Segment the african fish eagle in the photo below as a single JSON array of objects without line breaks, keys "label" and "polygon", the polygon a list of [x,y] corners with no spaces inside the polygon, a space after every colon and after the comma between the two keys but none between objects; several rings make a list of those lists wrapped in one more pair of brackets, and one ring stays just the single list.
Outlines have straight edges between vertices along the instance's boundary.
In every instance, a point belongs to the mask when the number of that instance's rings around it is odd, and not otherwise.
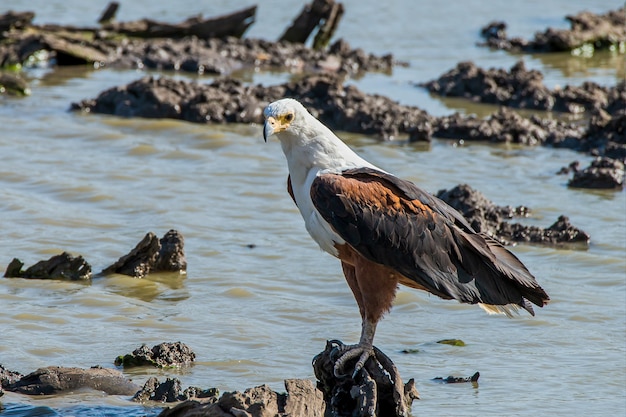
[{"label": "african fish eagle", "polygon": [[399,284],[426,291],[444,299],[455,299],[463,303],[478,304],[490,313],[503,313],[509,315],[520,306],[534,316],[531,303],[541,307],[548,303],[549,297],[521,261],[490,236],[474,231],[461,214],[439,199],[424,191],[411,182],[401,179],[369,163],[354,152],[327,127],[308,112],[300,102],[287,98],[270,103],[264,110],[264,140],[276,135],[286,156],[289,173],[287,189],[304,219],[307,231],[323,250],[340,259],[344,275],[358,305],[363,323],[359,344],[345,346],[334,366],[338,375],[348,361],[357,358],[354,373],[358,372],[373,353],[373,341],[377,324],[383,315],[390,310]]}]

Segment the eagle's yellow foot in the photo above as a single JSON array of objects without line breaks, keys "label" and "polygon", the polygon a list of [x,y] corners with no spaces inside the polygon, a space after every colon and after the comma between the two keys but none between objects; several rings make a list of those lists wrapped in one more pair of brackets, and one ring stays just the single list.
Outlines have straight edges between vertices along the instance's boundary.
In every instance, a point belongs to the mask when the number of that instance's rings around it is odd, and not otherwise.
[{"label": "eagle's yellow foot", "polygon": [[356,363],[352,375],[353,380],[357,376],[358,372],[363,368],[367,360],[374,355],[374,351],[372,345],[364,345],[358,344],[356,345],[345,345],[337,348],[341,356],[335,361],[333,372],[336,377],[347,376],[343,372],[346,363],[357,357],[359,358]]}]

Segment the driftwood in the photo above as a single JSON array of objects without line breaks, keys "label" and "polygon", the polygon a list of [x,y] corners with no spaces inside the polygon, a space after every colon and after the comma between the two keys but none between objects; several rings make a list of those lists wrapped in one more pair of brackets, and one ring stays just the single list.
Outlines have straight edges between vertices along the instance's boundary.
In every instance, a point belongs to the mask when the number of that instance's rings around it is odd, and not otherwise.
[{"label": "driftwood", "polygon": [[173,24],[146,19],[130,22],[109,23],[102,26],[103,30],[125,35],[130,37],[149,38],[182,38],[188,36],[195,36],[200,39],[235,37],[240,38],[255,20],[256,10],[256,6],[252,6],[245,9],[226,15],[209,19],[204,19],[200,16],[192,17],[178,24]]},{"label": "driftwood", "polygon": [[289,28],[288,27],[279,40],[296,43],[305,43],[313,31],[319,27],[318,31],[314,39],[313,44],[313,49],[322,49],[327,46],[344,12],[344,8],[341,3],[337,3],[333,0],[313,0],[312,3],[305,5],[302,11]]},{"label": "driftwood", "polygon": [[100,24],[105,24],[110,22],[115,19],[115,16],[120,6],[118,2],[112,1],[114,2],[109,3],[106,8],[103,12],[98,20],[99,25]]},{"label": "driftwood", "polygon": [[174,272],[185,273],[187,265],[184,253],[184,240],[182,234],[175,230],[170,230],[160,239],[152,232],[147,233],[143,240],[137,244],[137,246],[126,255],[122,256],[119,260],[102,271],[103,274],[109,274],[116,273],[141,278],[153,272]]},{"label": "driftwood", "polygon": [[92,272],[91,267],[80,255],[75,257],[64,251],[62,254],[54,256],[47,260],[42,260],[23,271],[22,270],[24,263],[15,257],[8,266],[5,272],[4,276],[8,278],[57,279],[84,280],[91,278]]},{"label": "driftwood", "polygon": [[[364,367],[353,380],[350,376],[337,377],[334,373],[334,369],[338,348],[344,345],[341,341],[334,340],[327,342],[326,349],[313,359],[313,368],[318,381],[318,387],[323,392],[325,401],[333,416],[352,416],[356,417],[375,416],[387,417],[398,416],[408,416],[413,400],[420,398],[412,378],[407,384],[403,384],[397,369],[391,360],[381,351],[374,346],[375,355],[367,361]],[[356,363],[356,358],[346,365]]]}]

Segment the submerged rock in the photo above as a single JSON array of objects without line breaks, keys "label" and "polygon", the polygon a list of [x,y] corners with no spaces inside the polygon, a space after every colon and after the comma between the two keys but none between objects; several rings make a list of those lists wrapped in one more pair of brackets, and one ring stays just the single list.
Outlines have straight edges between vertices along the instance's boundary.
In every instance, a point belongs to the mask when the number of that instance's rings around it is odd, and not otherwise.
[{"label": "submerged rock", "polygon": [[11,278],[54,279],[85,280],[90,279],[92,275],[91,267],[80,255],[75,257],[64,251],[62,254],[54,256],[47,260],[42,260],[23,271],[24,263],[15,257],[8,266],[5,272],[4,277]]},{"label": "submerged rock", "polygon": [[568,182],[568,186],[576,188],[611,189],[620,190],[624,188],[625,176],[624,163],[605,157],[598,158],[592,161],[590,165],[582,170],[575,170],[573,177]]},{"label": "submerged rock", "polygon": [[495,238],[503,244],[511,244],[517,242],[524,242],[555,245],[574,243],[588,245],[591,237],[585,232],[571,225],[568,218],[561,215],[554,224],[547,228],[542,228],[535,226],[528,226],[517,223],[511,223],[506,220],[519,216],[527,216],[530,211],[527,207],[522,206],[515,208],[508,206],[503,207],[495,205],[481,193],[464,184],[448,190],[440,190],[436,196],[444,201],[464,215],[474,230],[487,234]]},{"label": "submerged rock", "polygon": [[137,246],[126,255],[122,256],[119,260],[102,271],[103,274],[109,274],[116,273],[141,278],[151,273],[162,272],[175,272],[186,273],[187,264],[184,252],[184,240],[182,234],[175,230],[170,230],[160,239],[152,232],[147,233],[143,240],[138,243]]},{"label": "submerged rock", "polygon": [[519,61],[509,71],[494,68],[487,70],[478,67],[472,62],[461,62],[454,68],[437,79],[419,85],[428,89],[431,93],[443,96],[462,97],[473,101],[519,108],[578,113],[602,109],[608,107],[608,97],[612,90],[592,82],[585,82],[580,87],[568,86],[562,89],[551,90],[543,84],[543,75],[538,70],[527,70],[523,61]]},{"label": "submerged rock", "polygon": [[196,355],[188,346],[181,342],[173,343],[162,343],[149,348],[145,344],[136,349],[130,354],[119,356],[115,359],[115,365],[127,368],[137,366],[152,366],[164,368],[167,367],[175,367],[189,365],[195,361]]},{"label": "submerged rock", "polygon": [[465,383],[469,382],[473,383],[477,383],[480,376],[480,372],[475,372],[472,376],[468,377],[459,377],[449,376],[445,378],[441,377],[437,377],[433,378],[433,381],[437,382],[446,383]]},{"label": "submerged rock", "polygon": [[199,398],[208,399],[204,402],[217,402],[219,395],[219,391],[215,388],[204,390],[197,387],[189,387],[183,390],[180,380],[176,378],[167,378],[165,382],[161,383],[156,377],[152,377],[147,380],[142,389],[133,396],[132,400],[136,402],[145,402],[150,401],[166,403],[182,401]]},{"label": "submerged rock", "polygon": [[140,388],[124,377],[122,373],[116,370],[97,367],[86,369],[51,366],[49,367],[41,368],[4,387],[9,391],[30,395],[49,395],[89,388],[105,392],[110,395],[133,395]]},{"label": "submerged rock", "polygon": [[270,102],[285,97],[297,98],[317,117],[332,129],[358,133],[373,134],[389,140],[401,134],[407,135],[417,127],[429,123],[432,118],[419,108],[402,105],[384,96],[365,94],[353,86],[345,86],[341,77],[319,75],[275,86],[247,86],[239,81],[229,78],[219,79],[208,85],[164,78],[144,77],[125,86],[116,87],[103,92],[95,99],[72,104],[70,109],[129,117],[173,118],[202,123],[263,123],[262,109]]},{"label": "submerged rock", "polygon": [[497,21],[493,22],[482,28],[481,33],[486,40],[483,46],[517,52],[526,52],[530,53],[571,51],[580,48],[587,48],[591,50],[608,49],[614,47],[618,48],[626,43],[626,8],[622,8],[603,14],[597,14],[586,11],[573,15],[565,16],[571,25],[571,29],[559,29],[549,28],[542,32],[537,32],[532,40],[526,40],[518,37],[514,38],[506,38],[506,23]]},{"label": "submerged rock", "polygon": [[574,124],[553,120],[542,119],[536,116],[526,118],[508,108],[504,107],[487,118],[481,119],[473,115],[465,116],[457,113],[453,115],[441,117],[434,120],[433,125],[433,135],[440,138],[460,139],[466,141],[485,141],[497,143],[516,143],[529,146],[550,144],[555,146],[580,147],[580,139],[584,129]]},{"label": "submerged rock", "polygon": [[158,417],[197,417],[201,416],[214,417],[270,417],[278,416],[321,417],[325,416],[326,405],[320,390],[316,388],[312,381],[306,380],[291,379],[285,381],[286,393],[277,393],[268,386],[264,385],[248,389],[243,392],[226,392],[218,399],[214,396],[184,401],[172,408],[165,408]]}]

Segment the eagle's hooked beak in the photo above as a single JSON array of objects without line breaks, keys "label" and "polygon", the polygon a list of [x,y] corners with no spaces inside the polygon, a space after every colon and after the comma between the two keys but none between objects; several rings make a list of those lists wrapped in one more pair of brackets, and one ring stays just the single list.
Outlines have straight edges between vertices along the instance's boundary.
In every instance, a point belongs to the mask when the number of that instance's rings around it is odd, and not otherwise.
[{"label": "eagle's hooked beak", "polygon": [[270,116],[265,120],[263,132],[264,141],[267,142],[267,139],[277,132],[276,131],[277,122],[275,118]]}]

